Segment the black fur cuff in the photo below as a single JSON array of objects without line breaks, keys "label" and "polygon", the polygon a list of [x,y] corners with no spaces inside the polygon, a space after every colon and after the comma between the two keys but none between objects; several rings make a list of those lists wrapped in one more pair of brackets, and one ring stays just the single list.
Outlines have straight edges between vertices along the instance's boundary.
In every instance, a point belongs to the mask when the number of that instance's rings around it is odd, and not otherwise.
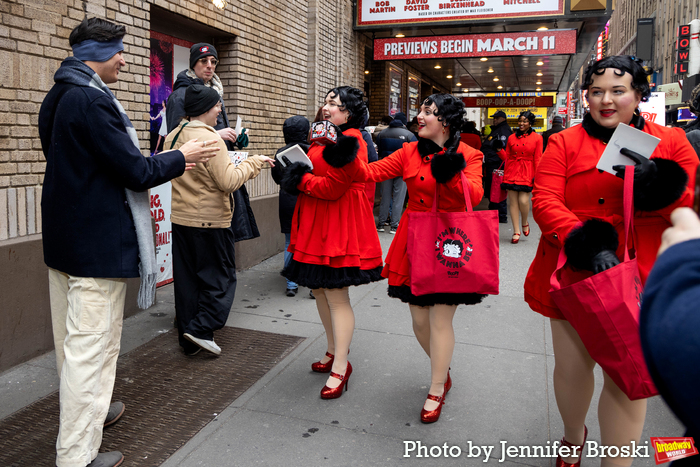
[{"label": "black fur cuff", "polygon": [[665,159],[655,158],[652,161],[656,164],[657,170],[656,176],[650,182],[643,186],[634,185],[634,197],[635,209],[646,211],[654,211],[662,209],[672,204],[680,198],[683,194],[687,185],[688,179],[687,174],[679,164],[674,161]]},{"label": "black fur cuff", "polygon": [[580,269],[589,270],[593,270],[592,260],[597,254],[604,250],[609,250],[616,251],[619,244],[618,235],[613,225],[607,222],[596,219],[590,219],[581,226],[572,230],[565,241],[564,248],[569,264]]},{"label": "black fur cuff", "polygon": [[312,172],[311,168],[307,165],[300,162],[294,162],[286,168],[280,182],[280,187],[289,194],[297,195],[301,192],[297,187],[301,181],[304,174]]},{"label": "black fur cuff", "polygon": [[466,162],[462,153],[445,152],[445,153],[436,155],[432,158],[431,165],[431,170],[432,174],[438,183],[446,183],[466,167]]},{"label": "black fur cuff", "polygon": [[333,167],[340,168],[352,162],[356,158],[359,148],[359,143],[356,138],[339,134],[337,144],[327,145],[323,151],[323,157],[326,162]]}]

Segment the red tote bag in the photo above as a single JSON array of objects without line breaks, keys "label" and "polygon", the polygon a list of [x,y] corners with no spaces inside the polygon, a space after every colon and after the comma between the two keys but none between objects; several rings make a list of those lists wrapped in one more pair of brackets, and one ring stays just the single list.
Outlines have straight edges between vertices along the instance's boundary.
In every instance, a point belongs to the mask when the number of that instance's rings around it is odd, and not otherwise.
[{"label": "red tote bag", "polygon": [[[550,295],[562,313],[577,332],[590,355],[631,400],[647,398],[658,394],[650,376],[643,357],[639,331],[639,317],[642,294],[642,285],[636,258],[630,259],[629,250],[625,247],[624,261],[610,269],[578,281],[572,277],[580,273],[572,273],[565,268],[566,256],[562,247],[557,267],[550,280]],[[634,166],[628,166],[625,174],[624,195],[625,246],[632,229],[633,208],[632,191]]]},{"label": "red tote bag", "polygon": [[503,182],[504,176],[504,172],[503,168],[505,163],[505,160],[498,169],[494,169],[492,173],[492,180],[491,187],[489,195],[489,200],[493,203],[499,203],[503,201],[507,198],[507,194],[506,190],[500,188]]},{"label": "red tote bag", "polygon": [[498,214],[497,210],[473,211],[468,189],[470,183],[460,171],[467,210],[466,212],[437,212],[438,196],[438,183],[431,212],[409,212],[408,217],[408,233],[407,248],[410,270],[410,282],[411,292],[417,296],[438,293],[462,293],[499,294],[499,259]]}]

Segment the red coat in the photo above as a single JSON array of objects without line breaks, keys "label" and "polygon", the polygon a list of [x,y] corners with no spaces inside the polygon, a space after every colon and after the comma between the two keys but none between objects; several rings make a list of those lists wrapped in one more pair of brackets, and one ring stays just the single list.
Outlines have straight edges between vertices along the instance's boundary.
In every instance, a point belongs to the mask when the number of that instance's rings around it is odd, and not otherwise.
[{"label": "red coat", "polygon": [[[606,145],[601,141],[588,135],[582,125],[578,125],[549,137],[547,150],[538,167],[533,195],[533,216],[542,232],[536,255],[530,267],[525,282],[525,299],[532,309],[548,317],[560,319],[565,319],[549,296],[550,278],[555,269],[559,253],[568,234],[578,222],[595,218],[609,222],[615,226],[621,243],[616,255],[621,258],[624,252],[623,209],[623,180],[606,172],[601,172],[595,167]],[[670,129],[646,121],[643,131],[662,139],[651,158],[673,159],[687,172],[689,179],[685,192],[675,203],[661,210],[648,212],[635,211],[632,241],[635,247],[642,281],[645,282],[657,255],[662,233],[670,224],[670,214],[676,207],[691,206],[698,158],[681,129]]]},{"label": "red coat", "polygon": [[505,163],[503,183],[527,186],[532,187],[536,169],[542,156],[542,149],[543,141],[541,135],[533,131],[518,137],[516,132],[509,136],[505,150]]},{"label": "red coat", "polygon": [[292,221],[291,239],[288,251],[294,252],[294,260],[303,263],[336,267],[359,267],[364,271],[382,266],[382,253],[372,211],[368,202],[364,180],[360,181],[360,177],[364,177],[364,169],[367,165],[367,147],[358,129],[347,129],[342,134],[358,139],[360,147],[355,160],[340,168],[332,167],[322,157],[324,146],[313,143],[307,155],[314,165],[313,174],[305,174],[298,187],[301,192],[298,197]]},{"label": "red coat", "polygon": [[[407,210],[403,214],[396,233],[386,257],[382,276],[387,278],[390,286],[410,286],[409,267],[407,252],[408,212],[424,212],[432,209],[436,183],[431,171],[432,156],[421,157],[417,148],[418,142],[404,143],[402,148],[381,160],[368,165],[368,180],[379,182],[401,176],[406,183],[409,197]],[[482,176],[482,164],[483,154],[461,142],[457,151],[463,154],[466,162],[464,173],[469,181],[469,193],[472,203],[475,207],[481,200],[483,195]],[[461,177],[455,176],[444,185],[440,185],[438,193],[439,197],[438,212],[464,211],[466,209]]]}]

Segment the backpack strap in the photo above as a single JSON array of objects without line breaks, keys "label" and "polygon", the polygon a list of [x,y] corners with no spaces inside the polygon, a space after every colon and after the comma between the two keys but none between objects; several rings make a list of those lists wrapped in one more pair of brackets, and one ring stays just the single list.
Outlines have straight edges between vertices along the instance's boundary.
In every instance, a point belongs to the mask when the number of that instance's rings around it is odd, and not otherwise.
[{"label": "backpack strap", "polygon": [[186,122],[178,132],[174,138],[169,149],[173,149],[173,148],[177,141],[181,133],[185,126],[186,126],[190,123],[188,122]]}]

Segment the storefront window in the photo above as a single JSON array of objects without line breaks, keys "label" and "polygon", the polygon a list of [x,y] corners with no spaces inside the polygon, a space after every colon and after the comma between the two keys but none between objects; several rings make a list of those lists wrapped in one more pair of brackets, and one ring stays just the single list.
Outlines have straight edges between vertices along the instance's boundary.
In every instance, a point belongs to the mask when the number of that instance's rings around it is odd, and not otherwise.
[{"label": "storefront window", "polygon": [[390,71],[390,84],[389,107],[389,115],[393,116],[397,113],[402,111],[403,105],[403,98],[402,94],[403,82],[402,83],[403,76],[403,72],[397,68],[391,66]]},{"label": "storefront window", "polygon": [[409,122],[418,115],[420,107],[420,81],[415,77],[409,75],[408,82],[408,110],[407,114]]}]

